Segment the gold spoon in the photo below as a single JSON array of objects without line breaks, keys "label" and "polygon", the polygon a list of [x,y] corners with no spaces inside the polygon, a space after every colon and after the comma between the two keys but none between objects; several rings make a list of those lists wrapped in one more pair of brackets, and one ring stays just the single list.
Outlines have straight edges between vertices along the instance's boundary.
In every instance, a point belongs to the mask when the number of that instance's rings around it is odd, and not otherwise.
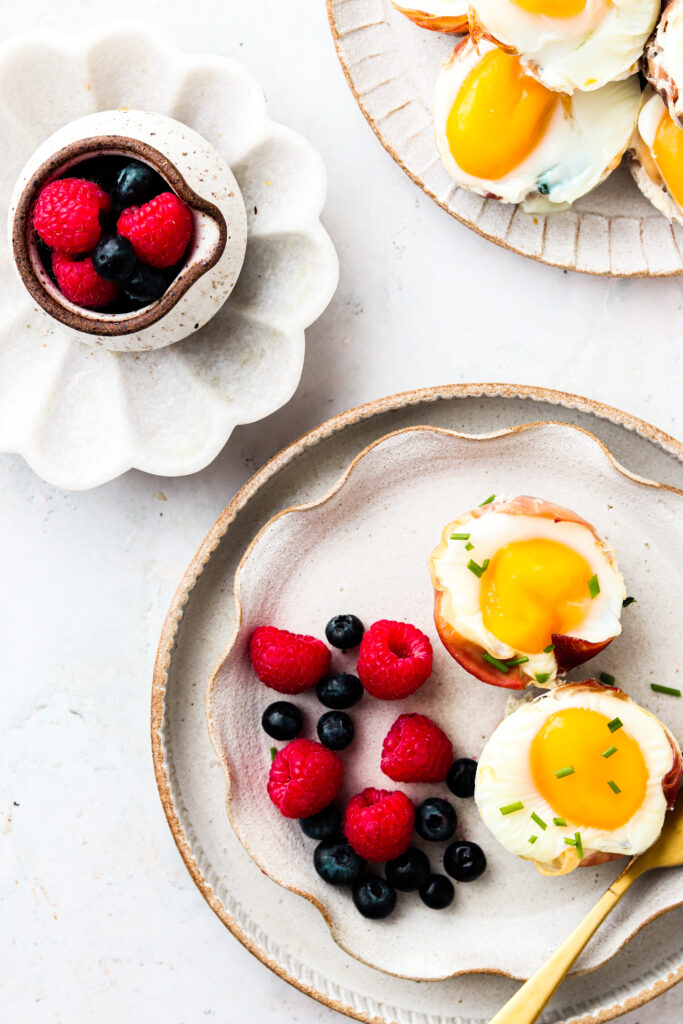
[{"label": "gold spoon", "polygon": [[600,898],[584,919],[540,969],[527,981],[492,1019],[489,1024],[533,1024],[556,991],[577,958],[600,925],[630,887],[642,874],[654,868],[680,866],[683,862],[683,799],[676,808],[668,814],[662,833],[656,843],[640,856],[634,857]]}]

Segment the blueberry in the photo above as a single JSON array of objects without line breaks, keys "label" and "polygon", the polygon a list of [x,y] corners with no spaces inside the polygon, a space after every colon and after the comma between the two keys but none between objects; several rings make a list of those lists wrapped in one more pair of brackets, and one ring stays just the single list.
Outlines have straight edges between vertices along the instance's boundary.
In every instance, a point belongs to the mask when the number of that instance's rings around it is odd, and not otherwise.
[{"label": "blueberry", "polygon": [[380,877],[372,875],[365,878],[354,886],[352,894],[355,906],[364,917],[372,919],[380,919],[385,918],[391,914],[395,907],[397,898],[395,889],[385,880]]},{"label": "blueberry", "polygon": [[364,871],[364,861],[345,840],[325,840],[316,847],[314,854],[314,866],[319,875],[328,883],[339,886],[352,885],[359,881]]},{"label": "blueberry", "polygon": [[163,274],[158,270],[143,264],[138,264],[132,275],[122,285],[124,291],[129,297],[143,304],[148,304],[160,298],[166,290],[167,285]]},{"label": "blueberry", "polygon": [[427,906],[433,909],[442,909],[450,905],[454,897],[454,887],[451,881],[443,875],[433,874],[429,876],[425,885],[420,888],[420,897]]},{"label": "blueberry", "polygon": [[485,871],[487,862],[484,852],[476,843],[468,841],[457,841],[448,846],[444,854],[444,868],[449,875],[460,882],[469,882],[479,877]]},{"label": "blueberry", "polygon": [[354,727],[353,722],[349,715],[342,711],[333,710],[322,715],[317,724],[317,733],[321,743],[330,749],[335,750],[346,749],[354,738]]},{"label": "blueberry", "polygon": [[426,799],[417,807],[415,817],[415,829],[422,838],[431,841],[444,841],[452,837],[455,831],[457,823],[456,812],[448,801],[435,797]]},{"label": "blueberry", "polygon": [[264,711],[261,719],[262,727],[268,735],[277,740],[292,740],[300,733],[303,723],[302,713],[297,706],[287,701],[276,701],[268,706]]},{"label": "blueberry", "polygon": [[446,779],[446,783],[453,794],[461,798],[467,798],[473,796],[475,787],[475,779],[477,767],[476,761],[468,758],[460,758],[454,761],[448,772]]},{"label": "blueberry", "polygon": [[334,838],[339,834],[341,825],[341,812],[335,804],[330,804],[314,815],[300,819],[300,826],[304,834],[311,839],[326,840]]},{"label": "blueberry", "polygon": [[132,244],[128,239],[117,236],[105,236],[98,242],[93,251],[92,258],[94,268],[101,277],[108,281],[123,282],[133,273],[136,265],[136,257]]},{"label": "blueberry", "polygon": [[325,634],[328,641],[333,647],[343,650],[354,648],[360,644],[364,631],[364,627],[361,621],[353,614],[342,614],[334,617],[326,624]]},{"label": "blueberry", "polygon": [[340,672],[323,678],[318,683],[316,687],[316,693],[319,700],[325,706],[336,709],[345,709],[357,703],[362,698],[364,691],[361,683],[357,676],[347,673]]},{"label": "blueberry", "polygon": [[117,204],[122,208],[142,204],[167,189],[165,182],[150,166],[135,160],[129,163],[119,171],[116,182],[116,194]]},{"label": "blueberry", "polygon": [[385,868],[385,874],[388,882],[395,888],[401,891],[412,891],[421,889],[427,882],[430,876],[430,868],[428,856],[422,851],[412,846],[401,855],[387,862]]}]

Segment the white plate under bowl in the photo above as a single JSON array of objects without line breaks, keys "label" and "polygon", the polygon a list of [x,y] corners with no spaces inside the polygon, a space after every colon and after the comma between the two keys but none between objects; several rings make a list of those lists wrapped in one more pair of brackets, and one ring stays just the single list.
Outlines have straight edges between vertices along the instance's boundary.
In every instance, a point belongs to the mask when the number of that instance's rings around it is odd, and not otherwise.
[{"label": "white plate under bowl", "polygon": [[[162,801],[177,844],[198,887],[229,929],[259,958],[288,981],[334,1008],[363,1020],[409,1021],[413,1024],[474,1024],[490,1017],[514,989],[515,983],[501,976],[468,974],[442,981],[416,982],[390,976],[360,963],[337,946],[317,908],[265,876],[247,854],[227,822],[223,771],[209,743],[203,708],[205,683],[236,621],[231,582],[238,564],[257,531],[275,514],[291,505],[313,501],[326,494],[352,459],[369,444],[396,428],[425,424],[478,434],[532,421],[559,420],[590,429],[632,471],[679,487],[683,484],[682,445],[643,422],[593,402],[558,393],[497,385],[461,385],[394,397],[337,417],[283,451],[242,489],[210,532],[183,580],[164,627],[155,673],[152,732],[154,759]],[[652,922],[600,969],[567,982],[542,1018],[544,1024],[564,1022],[597,1024],[646,1001],[683,977],[682,910],[676,909]],[[648,903],[654,890],[646,889],[633,896]],[[563,916],[578,912],[563,905]]]},{"label": "white plate under bowl", "polygon": [[601,186],[575,203],[568,212],[546,216],[525,214],[519,206],[484,199],[456,185],[443,167],[435,143],[432,110],[434,87],[440,66],[459,38],[421,29],[393,8],[390,0],[327,0],[328,12],[339,58],[354,96],[381,143],[418,186],[459,221],[499,245],[551,265],[600,275],[634,277],[675,275],[683,272],[683,227],[671,224],[642,196],[625,165],[617,169]]}]

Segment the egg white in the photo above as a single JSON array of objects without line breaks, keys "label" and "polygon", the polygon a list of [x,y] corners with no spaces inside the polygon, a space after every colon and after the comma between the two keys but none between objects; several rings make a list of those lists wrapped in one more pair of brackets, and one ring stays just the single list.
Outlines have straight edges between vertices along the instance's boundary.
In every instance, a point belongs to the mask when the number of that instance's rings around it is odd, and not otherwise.
[{"label": "egg white", "polygon": [[544,133],[534,148],[514,169],[498,180],[478,178],[468,174],[457,165],[449,146],[446,131],[448,117],[464,81],[486,53],[496,48],[484,39],[477,46],[469,39],[458,47],[444,64],[437,80],[434,109],[437,146],[446,169],[458,184],[480,195],[497,198],[509,203],[521,203],[527,212],[538,213],[560,212],[597,186],[617,165],[631,138],[641,101],[641,91],[637,76],[609,84],[595,92],[577,93],[563,103],[558,103]]},{"label": "egg white", "polygon": [[525,11],[512,0],[471,0],[472,18],[476,28],[497,41],[502,46],[520,54],[527,70],[550,89],[571,94],[576,90],[593,91],[614,80],[629,76],[635,71],[646,41],[656,23],[660,8],[658,0],[588,0],[583,11],[567,18],[552,18]]},{"label": "egg white", "polygon": [[[475,787],[475,800],[483,821],[498,841],[513,854],[549,867],[567,856],[568,847],[563,840],[580,832],[584,856],[597,852],[633,855],[643,852],[655,842],[661,831],[667,807],[662,781],[672,767],[674,756],[667,731],[657,718],[634,702],[605,690],[586,687],[581,684],[566,684],[518,708],[500,723],[487,742],[478,763]],[[559,710],[570,707],[585,708],[622,721],[624,730],[640,747],[648,772],[646,794],[640,807],[628,822],[613,831],[582,826],[567,819],[567,827],[553,825],[553,818],[558,815],[536,789],[531,771],[530,752],[532,741],[549,717]],[[522,810],[503,815],[499,809],[519,801],[524,805]],[[530,817],[534,812],[548,825],[544,831]],[[538,836],[533,846],[528,842],[531,835]]]},{"label": "egg white", "polygon": [[637,121],[637,128],[632,139],[633,157],[630,164],[632,176],[643,194],[668,220],[683,223],[683,211],[667,188],[655,161],[653,147],[658,126],[666,111],[666,107],[661,97],[648,86],[645,95],[645,99]]}]

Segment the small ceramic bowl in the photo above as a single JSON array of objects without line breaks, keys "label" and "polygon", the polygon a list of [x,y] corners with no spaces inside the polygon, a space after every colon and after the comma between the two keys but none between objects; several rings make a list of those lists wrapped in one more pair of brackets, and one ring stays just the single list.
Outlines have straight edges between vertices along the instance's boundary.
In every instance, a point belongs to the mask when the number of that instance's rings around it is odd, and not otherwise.
[{"label": "small ceramic bowl", "polygon": [[[238,279],[246,251],[247,227],[246,213],[239,187],[227,163],[205,139],[182,123],[159,114],[125,109],[99,112],[71,122],[48,138],[32,155],[20,175],[10,203],[9,222],[10,248],[19,277],[37,304],[81,341],[119,351],[143,351],[164,347],[185,338],[207,323],[228,298]],[[34,205],[44,185],[67,172],[77,175],[79,162],[101,155],[127,155],[152,166],[192,211],[195,232],[184,265],[161,298],[133,312],[113,313],[85,309],[67,300],[51,279],[42,263],[32,222]]]}]

